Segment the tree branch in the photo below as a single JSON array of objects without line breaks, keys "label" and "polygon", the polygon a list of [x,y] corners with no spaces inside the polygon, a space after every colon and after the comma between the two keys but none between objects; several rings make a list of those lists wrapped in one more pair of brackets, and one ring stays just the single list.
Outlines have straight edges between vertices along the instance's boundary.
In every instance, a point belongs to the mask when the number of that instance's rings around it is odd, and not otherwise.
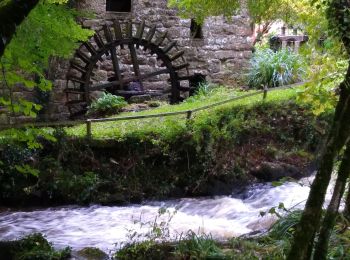
[{"label": "tree branch", "polygon": [[22,22],[29,13],[36,5],[40,0],[0,0],[0,57],[2,57],[6,46],[11,40],[16,31],[16,27],[22,23]]}]

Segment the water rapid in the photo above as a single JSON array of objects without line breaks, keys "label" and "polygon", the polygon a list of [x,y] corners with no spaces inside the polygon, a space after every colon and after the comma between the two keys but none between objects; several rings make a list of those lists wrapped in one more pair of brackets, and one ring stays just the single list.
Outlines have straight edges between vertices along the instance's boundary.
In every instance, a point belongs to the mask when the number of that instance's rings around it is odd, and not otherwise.
[{"label": "water rapid", "polygon": [[[260,212],[265,211],[282,203],[288,208],[295,207],[302,208],[308,195],[310,179],[303,179],[301,183],[288,182],[275,188],[270,184],[260,184],[251,186],[243,193],[234,195],[208,198],[183,199],[159,202],[147,202],[141,205],[131,205],[123,207],[94,206],[86,207],[71,206],[23,211],[7,211],[0,213],[0,240],[11,240],[35,232],[42,232],[55,247],[60,248],[68,245],[77,250],[86,247],[97,247],[107,252],[115,249],[116,245],[128,241],[130,235],[135,232],[138,234],[147,233],[155,220],[168,222],[171,237],[175,237],[185,233],[189,230],[196,232],[203,232],[219,239],[223,239],[248,233],[259,230],[266,229],[274,222],[275,218],[269,214],[263,217],[260,216]],[[174,213],[159,215],[159,208],[165,208]]]}]

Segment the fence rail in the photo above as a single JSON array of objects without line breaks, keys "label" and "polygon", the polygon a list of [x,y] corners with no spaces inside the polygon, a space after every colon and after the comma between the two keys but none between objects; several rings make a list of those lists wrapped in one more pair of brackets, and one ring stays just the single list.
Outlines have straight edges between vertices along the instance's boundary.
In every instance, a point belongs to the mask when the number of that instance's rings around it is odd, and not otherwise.
[{"label": "fence rail", "polygon": [[62,127],[73,126],[82,124],[86,124],[86,137],[91,140],[92,136],[92,123],[125,121],[143,119],[162,117],[174,116],[179,115],[186,115],[187,120],[191,119],[193,113],[205,110],[216,107],[239,100],[258,95],[262,94],[264,101],[267,97],[267,93],[269,92],[286,89],[289,89],[303,85],[311,81],[306,81],[298,83],[292,84],[270,89],[266,88],[255,92],[217,102],[209,105],[204,106],[190,110],[186,110],[175,112],[171,112],[155,114],[132,116],[117,117],[107,118],[89,119],[77,121],[69,121],[46,123],[29,123],[9,125],[2,127],[0,125],[0,130],[4,130],[12,128],[21,128],[30,126],[33,127]]}]

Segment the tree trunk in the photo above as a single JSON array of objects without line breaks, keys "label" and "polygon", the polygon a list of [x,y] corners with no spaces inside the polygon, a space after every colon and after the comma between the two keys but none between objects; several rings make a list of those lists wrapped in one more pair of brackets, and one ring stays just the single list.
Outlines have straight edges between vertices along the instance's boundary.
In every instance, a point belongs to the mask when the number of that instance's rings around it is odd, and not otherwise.
[{"label": "tree trunk", "polygon": [[6,46],[10,41],[15,33],[16,29],[16,26],[20,25],[23,20],[36,5],[39,0],[10,0],[7,4],[0,6],[0,59],[4,52]]},{"label": "tree trunk", "polygon": [[335,224],[336,219],[340,204],[342,196],[343,197],[346,185],[346,182],[350,174],[350,143],[348,143],[346,150],[342,159],[333,193],[332,197],[322,224],[318,242],[317,241],[314,257],[314,259],[321,260],[325,260],[327,256],[329,240],[332,231]]},{"label": "tree trunk", "polygon": [[350,180],[348,184],[348,189],[345,205],[344,213],[343,213],[346,218],[350,221]]},{"label": "tree trunk", "polygon": [[340,86],[340,98],[337,106],[331,130],[327,139],[325,150],[321,157],[321,163],[311,188],[309,196],[299,224],[295,232],[291,250],[287,259],[292,260],[305,260],[310,258],[308,253],[313,246],[313,241],[321,220],[322,208],[333,168],[334,159],[337,154],[344,145],[349,136],[350,124],[350,91],[347,86],[350,81],[350,66],[349,66],[345,79]]}]

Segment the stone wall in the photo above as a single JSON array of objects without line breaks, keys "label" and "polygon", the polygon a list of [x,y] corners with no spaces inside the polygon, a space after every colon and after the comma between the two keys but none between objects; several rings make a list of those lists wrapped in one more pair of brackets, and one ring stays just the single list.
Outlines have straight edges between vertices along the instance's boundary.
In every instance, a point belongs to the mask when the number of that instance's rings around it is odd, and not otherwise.
[{"label": "stone wall", "polygon": [[[233,87],[241,84],[252,53],[252,44],[251,39],[252,33],[249,17],[243,10],[240,15],[234,16],[230,19],[222,17],[213,17],[206,19],[202,27],[203,35],[203,39],[193,39],[191,35],[191,19],[183,19],[179,17],[177,11],[167,7],[167,0],[132,0],[132,9],[130,13],[124,13],[106,12],[106,0],[80,0],[77,4],[78,9],[96,13],[94,18],[81,21],[83,26],[94,30],[99,29],[108,21],[115,19],[140,21],[145,20],[147,25],[156,25],[158,30],[163,31],[167,30],[171,39],[177,41],[180,49],[185,50],[185,58],[190,64],[190,74],[199,73],[206,75],[208,81]],[[59,61],[55,60],[52,64],[51,68],[50,77],[54,82],[53,91],[50,93],[49,102],[45,104],[45,111],[40,119],[49,120],[62,120],[68,118],[69,112],[66,106],[66,96],[64,92],[67,85],[67,72],[69,68],[68,61]],[[98,68],[99,70],[95,73],[96,81],[100,80],[105,81],[112,73],[112,65],[110,60]],[[157,66],[155,57],[147,57],[146,61],[141,63],[142,69],[147,70],[147,67]],[[158,77],[158,81],[154,80],[151,85],[153,89],[161,88],[166,83],[166,78]],[[129,70],[126,65],[125,70]]]},{"label": "stone wall", "polygon": [[186,50],[185,58],[190,64],[190,69],[192,73],[200,73],[207,75],[207,79],[214,83],[223,84],[233,86],[240,82],[245,71],[248,66],[248,61],[252,53],[252,44],[251,40],[252,32],[249,16],[243,11],[241,15],[234,16],[231,20],[223,17],[212,17],[207,19],[202,27],[203,33],[203,39],[192,39],[190,31],[191,19],[181,19],[176,10],[168,8],[166,0],[132,0],[132,8],[131,13],[114,13],[105,11],[106,0],[84,0],[77,5],[80,10],[94,11],[97,18],[84,21],[83,25],[88,28],[97,29],[103,24],[105,20],[114,19],[131,19],[139,21],[144,20],[150,25],[156,24],[159,30],[167,30],[172,39],[177,40],[178,44],[181,48]]}]

